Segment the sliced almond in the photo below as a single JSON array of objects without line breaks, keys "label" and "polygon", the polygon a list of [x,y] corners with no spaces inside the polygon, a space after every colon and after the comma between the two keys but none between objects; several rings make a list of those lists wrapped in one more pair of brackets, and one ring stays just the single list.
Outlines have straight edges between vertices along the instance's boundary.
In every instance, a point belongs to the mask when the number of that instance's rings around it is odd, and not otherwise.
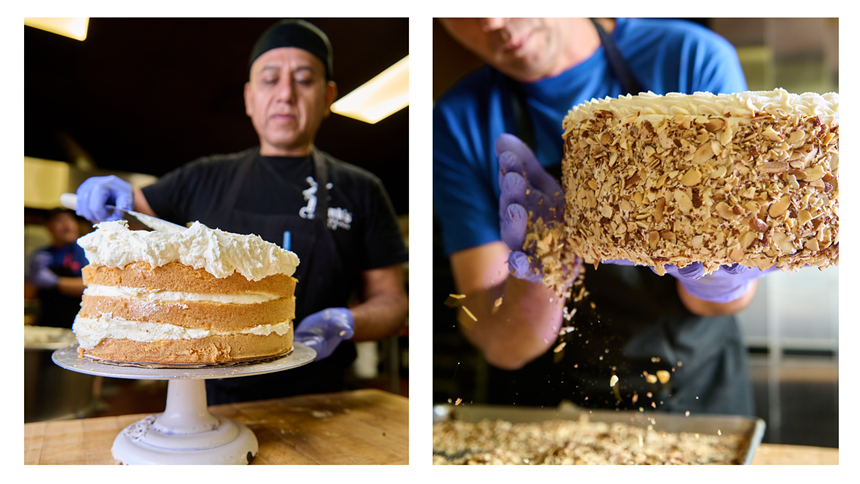
[{"label": "sliced almond", "polygon": [[805,132],[801,130],[797,130],[792,132],[789,136],[787,143],[793,145],[805,139]]},{"label": "sliced almond", "polygon": [[752,229],[760,233],[765,233],[770,228],[765,222],[760,219],[756,217],[752,217],[749,224]]},{"label": "sliced almond", "polygon": [[668,241],[675,244],[676,238],[675,234],[671,231],[662,231],[659,236],[663,239]]},{"label": "sliced almond", "polygon": [[736,220],[737,216],[728,204],[724,202],[719,202],[716,207],[717,213],[723,218],[727,220]]},{"label": "sliced almond", "polygon": [[773,130],[772,126],[769,126],[763,130],[762,133],[763,136],[772,141],[778,142],[782,142],[783,138],[780,134]]},{"label": "sliced almond", "polygon": [[692,163],[697,164],[701,164],[706,162],[715,156],[714,152],[710,143],[706,142],[699,147],[694,154],[692,159]]},{"label": "sliced almond", "polygon": [[803,181],[809,182],[813,182],[813,181],[821,179],[826,173],[825,168],[821,165],[816,165],[806,171],[806,176]]},{"label": "sliced almond", "polygon": [[589,179],[587,184],[592,190],[596,190],[598,189],[598,185],[595,179]]},{"label": "sliced almond", "polygon": [[726,173],[726,166],[722,165],[724,166],[719,166],[710,173],[709,177],[713,179],[715,179],[722,178]]},{"label": "sliced almond", "polygon": [[788,162],[767,162],[762,165],[760,172],[766,173],[773,174],[785,172],[788,168]]},{"label": "sliced almond", "polygon": [[784,195],[784,196],[770,206],[768,210],[768,213],[770,216],[775,218],[785,213],[789,206],[790,202],[790,198],[788,195]]},{"label": "sliced almond", "polygon": [[797,220],[799,224],[799,225],[803,225],[810,221],[812,217],[809,211],[804,209],[803,209],[799,211],[798,212]]},{"label": "sliced almond", "polygon": [[729,258],[739,263],[743,261],[744,257],[744,251],[739,244],[733,248],[729,253]]},{"label": "sliced almond", "polygon": [[688,213],[692,210],[693,206],[692,201],[685,191],[678,189],[676,189],[674,193],[674,198],[677,203],[678,208],[684,213]]},{"label": "sliced almond", "polygon": [[662,222],[663,218],[663,213],[665,205],[665,198],[661,196],[656,202],[654,213],[654,219],[656,223]]},{"label": "sliced almond", "polygon": [[[742,234],[740,240],[740,247],[744,250],[748,248],[757,237],[757,231],[748,231]],[[740,260],[735,261],[740,263]]]},{"label": "sliced almond", "polygon": [[693,186],[698,184],[702,179],[702,173],[698,169],[692,168],[685,173],[681,180],[681,183],[686,186]]},{"label": "sliced almond", "polygon": [[817,240],[813,238],[808,240],[805,245],[805,248],[815,252],[819,251],[819,245]]},{"label": "sliced almond", "polygon": [[660,233],[656,231],[653,231],[649,233],[649,246],[652,250],[655,249],[660,238]]},{"label": "sliced almond", "polygon": [[704,124],[704,127],[708,132],[713,133],[722,129],[725,127],[726,123],[722,118],[712,118]]},{"label": "sliced almond", "polygon": [[773,241],[781,251],[785,254],[790,254],[796,252],[791,242],[790,238],[790,234],[782,233],[774,233],[773,237]]}]

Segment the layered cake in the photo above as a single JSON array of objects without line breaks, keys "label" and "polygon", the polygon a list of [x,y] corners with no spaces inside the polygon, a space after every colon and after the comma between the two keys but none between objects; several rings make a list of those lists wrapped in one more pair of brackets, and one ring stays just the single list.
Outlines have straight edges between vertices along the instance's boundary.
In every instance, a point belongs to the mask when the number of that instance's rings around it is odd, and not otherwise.
[{"label": "layered cake", "polygon": [[838,264],[839,244],[838,194],[839,94],[795,94],[780,89],[769,92],[748,92],[726,95],[705,93],[656,95],[651,93],[589,101],[570,110],[563,123],[564,153],[562,183],[565,195],[565,236],[569,249],[587,264],[610,259],[625,259],[663,271],[663,263],[681,267],[700,261],[708,274],[723,265],[737,263],[763,270],[775,266],[787,272],[808,265],[823,267]]},{"label": "layered cake", "polygon": [[297,282],[292,276],[300,260],[296,255],[254,235],[240,235],[209,228],[197,221],[181,233],[130,231],[124,221],[99,223],[95,231],[79,239],[78,244],[84,248],[89,264],[82,270],[85,288],[81,308],[73,327],[82,355],[119,362],[205,364],[250,360],[285,354],[293,348],[294,289]]}]

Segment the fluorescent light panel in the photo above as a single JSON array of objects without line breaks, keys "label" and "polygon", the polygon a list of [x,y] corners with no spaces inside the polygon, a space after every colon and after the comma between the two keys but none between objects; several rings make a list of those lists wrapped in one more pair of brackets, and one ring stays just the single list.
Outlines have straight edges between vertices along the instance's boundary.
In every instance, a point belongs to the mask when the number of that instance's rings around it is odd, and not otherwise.
[{"label": "fluorescent light panel", "polygon": [[331,108],[332,112],[373,124],[408,106],[409,82],[409,55],[402,59],[369,81],[332,104]]},{"label": "fluorescent light panel", "polygon": [[82,41],[86,39],[88,27],[89,18],[25,18],[25,25]]}]

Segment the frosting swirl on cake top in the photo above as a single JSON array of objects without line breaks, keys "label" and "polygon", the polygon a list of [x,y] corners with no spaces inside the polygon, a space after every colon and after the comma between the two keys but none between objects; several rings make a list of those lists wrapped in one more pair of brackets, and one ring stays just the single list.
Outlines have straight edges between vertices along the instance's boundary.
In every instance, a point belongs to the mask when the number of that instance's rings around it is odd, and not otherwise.
[{"label": "frosting swirl on cake top", "polygon": [[218,278],[225,278],[237,272],[249,280],[257,281],[274,274],[285,274],[291,276],[299,263],[297,255],[263,239],[256,235],[242,235],[209,228],[196,221],[187,229],[178,233],[151,231],[133,231],[128,229],[127,222],[121,221],[97,223],[97,230],[78,239],[78,244],[85,250],[86,256],[92,266],[103,266],[121,268],[133,262],[148,262],[153,268],[174,262],[178,262],[196,269],[203,269]]},{"label": "frosting swirl on cake top", "polygon": [[823,123],[839,123],[839,93],[812,93],[794,94],[780,88],[772,91],[750,91],[741,93],[717,95],[705,92],[697,92],[691,95],[676,93],[657,95],[652,92],[620,96],[616,99],[608,97],[600,100],[593,99],[577,106],[569,111],[563,122],[565,132],[575,124],[593,116],[595,111],[606,110],[623,119],[631,115],[702,115],[748,117],[754,113],[765,112],[776,115],[798,113],[808,116],[820,116]]}]

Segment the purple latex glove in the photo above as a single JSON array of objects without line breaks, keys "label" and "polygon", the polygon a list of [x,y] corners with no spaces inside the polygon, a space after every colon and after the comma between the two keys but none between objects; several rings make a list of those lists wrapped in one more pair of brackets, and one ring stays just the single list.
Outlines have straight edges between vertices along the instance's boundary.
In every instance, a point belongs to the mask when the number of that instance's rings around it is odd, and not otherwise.
[{"label": "purple latex glove", "polygon": [[352,339],[354,332],[354,319],[351,312],[345,308],[329,308],[307,316],[300,324],[295,331],[294,340],[310,347],[316,351],[315,362],[331,355],[341,341]]},{"label": "purple latex glove", "polygon": [[115,176],[111,175],[102,177],[92,177],[86,180],[78,187],[77,194],[76,213],[94,223],[109,220],[118,220],[122,219],[122,213],[118,210],[109,211],[105,205],[112,205],[120,209],[127,210],[133,210],[133,190],[129,183]]},{"label": "purple latex glove", "polygon": [[763,271],[757,268],[749,268],[740,264],[724,265],[707,276],[703,276],[704,269],[701,263],[696,262],[682,268],[671,265],[663,265],[667,272],[678,280],[690,295],[700,299],[716,303],[726,303],[738,299],[748,291],[753,281],[779,269],[775,266]]},{"label": "purple latex glove", "polygon": [[499,159],[500,211],[501,238],[512,251],[508,259],[509,270],[515,277],[533,282],[539,282],[542,277],[541,273],[542,267],[539,261],[533,261],[530,265],[527,255],[521,251],[525,240],[529,212],[533,212],[535,219],[542,217],[545,222],[554,222],[563,223],[564,211],[564,199],[561,186],[539,163],[531,150],[515,136],[503,133],[496,141],[495,150]]},{"label": "purple latex glove", "polygon": [[43,251],[38,251],[31,259],[30,265],[25,279],[27,283],[39,289],[50,289],[55,288],[58,284],[58,276],[48,267],[53,259],[52,255]]}]

